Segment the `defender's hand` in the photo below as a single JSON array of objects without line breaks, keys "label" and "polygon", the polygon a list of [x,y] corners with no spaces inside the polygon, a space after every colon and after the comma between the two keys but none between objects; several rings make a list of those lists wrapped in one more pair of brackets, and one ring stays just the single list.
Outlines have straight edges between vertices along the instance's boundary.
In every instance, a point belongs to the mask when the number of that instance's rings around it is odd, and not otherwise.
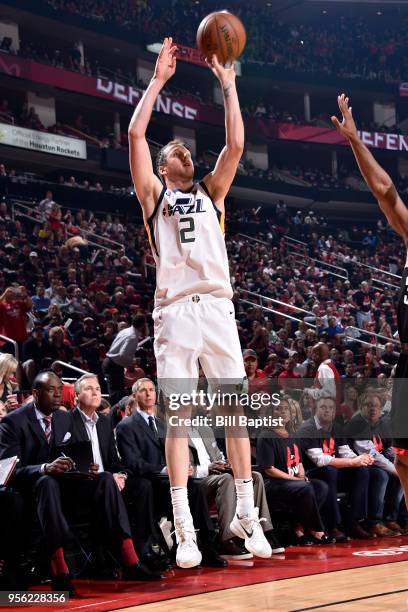
[{"label": "defender's hand", "polygon": [[352,107],[349,107],[349,99],[343,92],[338,98],[338,104],[340,111],[342,115],[342,122],[340,122],[336,116],[332,116],[331,119],[332,122],[336,128],[345,138],[350,139],[358,137],[358,133],[352,114]]},{"label": "defender's hand", "polygon": [[205,59],[207,65],[218,79],[223,89],[225,95],[225,89],[229,86],[235,82],[236,77],[234,63],[230,68],[225,68],[219,61],[216,55],[214,53],[211,60]]},{"label": "defender's hand", "polygon": [[155,66],[154,77],[163,82],[164,83],[168,81],[174,74],[176,69],[176,59],[175,54],[177,49],[177,45],[173,45],[173,41],[171,37],[166,37],[164,41]]}]

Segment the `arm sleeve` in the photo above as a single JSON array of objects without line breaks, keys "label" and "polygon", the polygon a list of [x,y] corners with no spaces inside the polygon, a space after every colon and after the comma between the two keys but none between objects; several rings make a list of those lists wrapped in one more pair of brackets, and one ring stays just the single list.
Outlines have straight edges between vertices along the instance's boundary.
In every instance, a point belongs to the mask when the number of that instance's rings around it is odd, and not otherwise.
[{"label": "arm sleeve", "polygon": [[195,468],[195,477],[198,478],[203,478],[209,475],[209,470],[208,465],[197,465]]},{"label": "arm sleeve", "polygon": [[328,465],[332,462],[333,458],[332,456],[327,454],[323,453],[323,450],[319,447],[314,448],[310,448],[305,450],[306,454],[311,461],[318,467],[324,467]]},{"label": "arm sleeve", "polygon": [[[20,440],[13,421],[6,416],[2,421],[0,425],[0,459],[8,458],[16,456],[21,460],[22,454]],[[18,463],[17,466],[14,477],[32,477],[41,475],[42,464],[37,464],[22,466],[20,468]]]},{"label": "arm sleeve", "polygon": [[308,389],[308,394],[312,396],[316,400],[320,398],[329,396],[335,398],[337,394],[336,384],[334,376],[334,373],[331,368],[324,364],[319,370],[318,378],[321,388],[319,389]]},{"label": "arm sleeve", "polygon": [[273,444],[270,443],[271,441],[265,438],[259,438],[257,442],[256,460],[259,465],[264,468],[273,467],[275,463],[275,454]]},{"label": "arm sleeve", "polygon": [[343,444],[338,446],[338,450],[339,458],[353,458],[357,456],[355,452],[352,450],[348,444]]}]

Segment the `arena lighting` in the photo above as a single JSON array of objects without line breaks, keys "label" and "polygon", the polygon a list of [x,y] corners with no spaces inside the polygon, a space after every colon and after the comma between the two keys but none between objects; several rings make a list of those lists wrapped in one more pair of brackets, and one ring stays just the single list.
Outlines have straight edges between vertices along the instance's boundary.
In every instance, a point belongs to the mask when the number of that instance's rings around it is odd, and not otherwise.
[{"label": "arena lighting", "polygon": [[[154,53],[158,55],[159,54],[162,47],[162,43],[154,43],[152,44],[146,45],[146,48],[149,52]],[[241,62],[237,60],[234,63],[236,76],[242,76]]]}]

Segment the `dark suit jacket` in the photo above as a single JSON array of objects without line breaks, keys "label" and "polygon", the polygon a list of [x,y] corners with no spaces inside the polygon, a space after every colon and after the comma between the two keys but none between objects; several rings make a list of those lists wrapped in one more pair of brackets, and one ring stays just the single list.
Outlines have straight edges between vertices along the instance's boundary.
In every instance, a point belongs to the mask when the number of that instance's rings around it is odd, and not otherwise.
[{"label": "dark suit jacket", "polygon": [[23,484],[33,483],[41,474],[41,465],[51,461],[56,457],[55,447],[61,444],[71,428],[71,416],[66,412],[57,410],[53,414],[50,444],[46,439],[42,428],[36,417],[34,403],[31,402],[9,414],[0,422],[0,459],[11,457],[17,455],[20,460],[17,466],[15,474],[12,480],[13,484]]},{"label": "dark suit jacket", "polygon": [[[118,455],[114,434],[112,427],[110,418],[100,414],[96,426],[99,443],[99,447],[104,470],[111,473],[127,472]],[[72,442],[90,440],[83,420],[78,408],[75,408],[70,415],[72,419]]]},{"label": "dark suit jacket", "polygon": [[[156,422],[158,433],[158,438],[156,437],[143,417],[136,411],[130,416],[122,420],[116,427],[116,435],[119,452],[123,462],[133,475],[141,476],[158,473],[165,467],[166,463],[164,451],[164,444],[166,432],[164,422],[156,416]],[[198,463],[198,456],[195,448],[189,440],[190,462],[193,466]]]},{"label": "dark suit jacket", "polygon": [[165,429],[163,423],[160,419],[156,418],[156,423],[159,435],[159,439],[157,439],[143,417],[136,411],[130,416],[123,419],[117,426],[116,431],[116,435],[119,452],[123,462],[128,469],[136,476],[142,476],[160,472],[165,465],[164,446]]}]

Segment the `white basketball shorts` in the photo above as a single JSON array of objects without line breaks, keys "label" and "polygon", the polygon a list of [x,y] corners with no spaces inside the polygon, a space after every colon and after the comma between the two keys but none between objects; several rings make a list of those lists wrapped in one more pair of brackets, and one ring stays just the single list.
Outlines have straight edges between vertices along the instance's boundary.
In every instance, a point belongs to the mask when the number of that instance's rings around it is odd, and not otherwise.
[{"label": "white basketball shorts", "polygon": [[163,307],[156,307],[153,312],[155,341],[154,347],[157,364],[157,376],[161,389],[166,393],[175,391],[176,386],[184,392],[194,388],[198,380],[199,374],[198,359],[208,382],[225,386],[242,384],[246,376],[235,318],[234,304],[227,298],[216,298],[210,295],[193,295]]}]

